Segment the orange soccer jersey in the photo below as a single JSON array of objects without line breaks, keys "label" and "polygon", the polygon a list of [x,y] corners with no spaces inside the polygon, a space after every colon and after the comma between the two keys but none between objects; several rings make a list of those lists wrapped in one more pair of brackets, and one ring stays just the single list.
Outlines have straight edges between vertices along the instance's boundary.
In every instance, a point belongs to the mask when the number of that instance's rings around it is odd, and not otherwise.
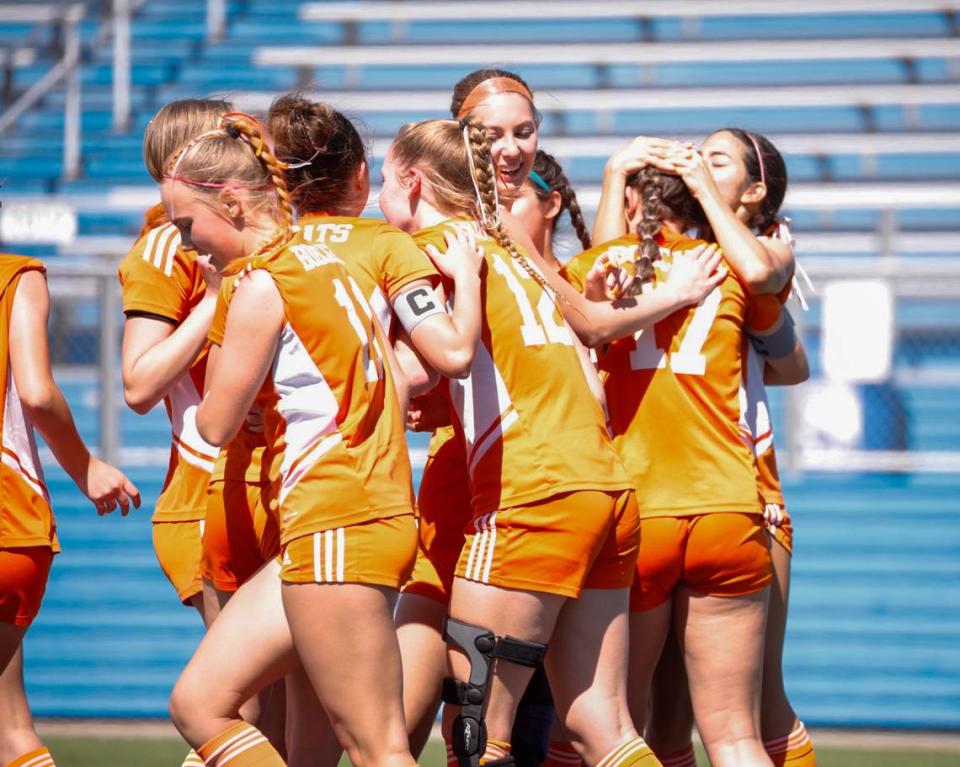
[{"label": "orange soccer jersey", "polygon": [[21,256],[0,255],[0,378],[0,419],[2,423],[0,466],[0,549],[28,547],[48,547],[58,552],[54,523],[39,457],[33,427],[19,397],[10,364],[9,341],[10,321],[14,298],[20,277],[26,271],[46,272],[44,265],[38,260]]},{"label": "orange soccer jersey", "polygon": [[[745,291],[732,274],[697,306],[679,310],[655,325],[613,344],[599,365],[607,374],[605,384],[608,408],[617,446],[637,489],[641,516],[680,516],[716,512],[761,513],[753,454],[741,435],[739,395],[746,344],[743,329],[748,317],[749,305]],[[677,255],[704,243],[664,230],[659,237],[661,258],[655,265],[657,279],[663,279]],[[598,256],[612,249],[636,248],[637,235],[628,235],[581,254],[572,270],[589,268]]]},{"label": "orange soccer jersey", "polygon": [[[411,471],[398,404],[383,353],[383,339],[365,296],[340,257],[326,248],[294,242],[268,258],[259,259],[254,266],[266,270],[275,281],[284,303],[286,320],[281,333],[275,362],[255,401],[264,411],[268,450],[281,518],[281,544],[321,531],[412,513]],[[224,280],[213,328],[225,328],[227,309],[239,279],[227,276]]]},{"label": "orange soccer jersey", "polygon": [[[203,297],[206,287],[193,253],[180,249],[180,234],[172,224],[162,224],[149,230],[139,239],[120,265],[118,275],[122,288],[124,313],[128,317],[141,316],[154,317],[179,326]],[[163,399],[172,428],[172,444],[168,470],[163,489],[156,505],[154,523],[203,520],[206,507],[206,489],[219,451],[201,438],[197,431],[195,418],[203,390],[206,356],[205,350],[190,369]]]},{"label": "orange soccer jersey", "polygon": [[421,246],[431,243],[444,250],[444,232],[457,227],[471,227],[485,251],[482,271],[483,327],[470,372],[466,379],[449,381],[450,398],[456,415],[454,427],[466,451],[474,517],[509,506],[529,504],[570,491],[583,490],[616,491],[631,486],[611,445],[602,410],[588,387],[569,327],[562,319],[551,295],[506,251],[469,221],[448,221],[413,235]]},{"label": "orange soccer jersey", "polygon": [[343,260],[369,303],[388,337],[393,337],[393,314],[390,303],[404,287],[417,280],[426,279],[439,284],[440,277],[435,267],[419,249],[410,235],[378,219],[315,215],[302,216],[296,228],[298,241],[332,253]]}]

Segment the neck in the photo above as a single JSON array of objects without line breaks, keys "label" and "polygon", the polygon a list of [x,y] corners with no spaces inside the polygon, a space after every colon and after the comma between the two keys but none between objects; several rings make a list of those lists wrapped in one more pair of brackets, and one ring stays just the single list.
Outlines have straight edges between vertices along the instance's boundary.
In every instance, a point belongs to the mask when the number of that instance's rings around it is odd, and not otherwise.
[{"label": "neck", "polygon": [[538,237],[532,240],[544,260],[552,268],[558,269],[562,266],[555,256],[552,247],[552,231],[546,230]]},{"label": "neck", "polygon": [[452,217],[440,211],[430,203],[421,198],[413,215],[411,221],[411,227],[414,232],[432,226],[439,224],[451,218]]}]

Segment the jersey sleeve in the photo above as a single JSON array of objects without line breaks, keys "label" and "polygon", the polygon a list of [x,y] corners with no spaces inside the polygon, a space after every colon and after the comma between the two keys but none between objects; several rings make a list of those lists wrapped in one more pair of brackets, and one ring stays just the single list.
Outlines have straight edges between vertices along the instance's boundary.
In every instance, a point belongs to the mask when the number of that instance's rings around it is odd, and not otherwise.
[{"label": "jersey sleeve", "polygon": [[138,241],[120,265],[118,276],[122,290],[124,313],[147,312],[178,323],[185,319],[191,308],[195,269],[191,258],[179,248],[180,236],[175,227],[166,225],[152,230]]},{"label": "jersey sleeve", "polygon": [[440,281],[440,274],[429,259],[419,248],[416,241],[409,235],[393,227],[385,228],[378,233],[373,244],[376,260],[380,266],[381,288],[389,300],[393,300],[396,295],[403,287],[417,280],[426,279],[436,286]]}]

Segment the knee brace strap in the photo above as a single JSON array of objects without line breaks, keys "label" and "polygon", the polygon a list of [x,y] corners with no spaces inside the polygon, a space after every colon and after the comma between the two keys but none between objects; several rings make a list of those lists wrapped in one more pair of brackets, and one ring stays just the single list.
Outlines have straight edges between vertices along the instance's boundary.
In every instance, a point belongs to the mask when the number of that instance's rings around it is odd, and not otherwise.
[{"label": "knee brace strap", "polygon": [[[498,638],[490,630],[448,618],[444,625],[443,638],[466,655],[470,663],[469,680],[465,682],[449,677],[443,679],[442,696],[443,702],[461,705],[462,709],[453,724],[453,752],[457,756],[460,767],[479,767],[479,760],[486,747],[486,730],[483,718],[486,706],[486,693],[492,671],[492,660],[496,658],[532,668],[541,664],[548,645],[509,637]],[[513,761],[511,756],[488,763],[493,767],[512,767]]]}]

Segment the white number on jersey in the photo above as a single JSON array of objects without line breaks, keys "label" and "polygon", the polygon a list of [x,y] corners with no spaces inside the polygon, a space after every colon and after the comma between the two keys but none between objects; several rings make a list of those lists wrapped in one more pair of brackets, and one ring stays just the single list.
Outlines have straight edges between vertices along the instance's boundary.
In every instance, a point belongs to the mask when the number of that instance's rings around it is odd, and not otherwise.
[{"label": "white number on jersey", "polygon": [[[376,336],[373,330],[373,318],[372,311],[353,278],[347,277],[353,297],[348,292],[342,281],[338,279],[333,279],[335,299],[339,305],[345,309],[349,321],[361,342],[363,347],[363,361],[365,372],[365,380],[369,383],[375,382],[383,376],[382,364],[383,354]],[[368,338],[368,330],[373,342],[376,359],[371,356]],[[357,310],[358,305],[368,320],[366,326],[362,322]]]},{"label": "white number on jersey", "polygon": [[556,343],[573,346],[573,341],[569,328],[564,324],[559,323],[554,319],[555,305],[549,294],[538,285],[540,295],[535,314],[534,309],[520,280],[534,280],[531,276],[511,259],[508,264],[497,254],[493,254],[492,260],[495,271],[504,277],[516,300],[523,321],[521,332],[526,346],[535,346],[550,343]]},{"label": "white number on jersey", "polygon": [[642,329],[635,334],[635,348],[630,354],[631,370],[641,370],[664,368],[669,363],[671,369],[677,374],[704,375],[706,364],[706,356],[702,353],[709,331],[718,312],[722,297],[721,289],[717,287],[697,306],[677,351],[670,354],[665,350],[657,347],[654,329],[650,327]]}]

